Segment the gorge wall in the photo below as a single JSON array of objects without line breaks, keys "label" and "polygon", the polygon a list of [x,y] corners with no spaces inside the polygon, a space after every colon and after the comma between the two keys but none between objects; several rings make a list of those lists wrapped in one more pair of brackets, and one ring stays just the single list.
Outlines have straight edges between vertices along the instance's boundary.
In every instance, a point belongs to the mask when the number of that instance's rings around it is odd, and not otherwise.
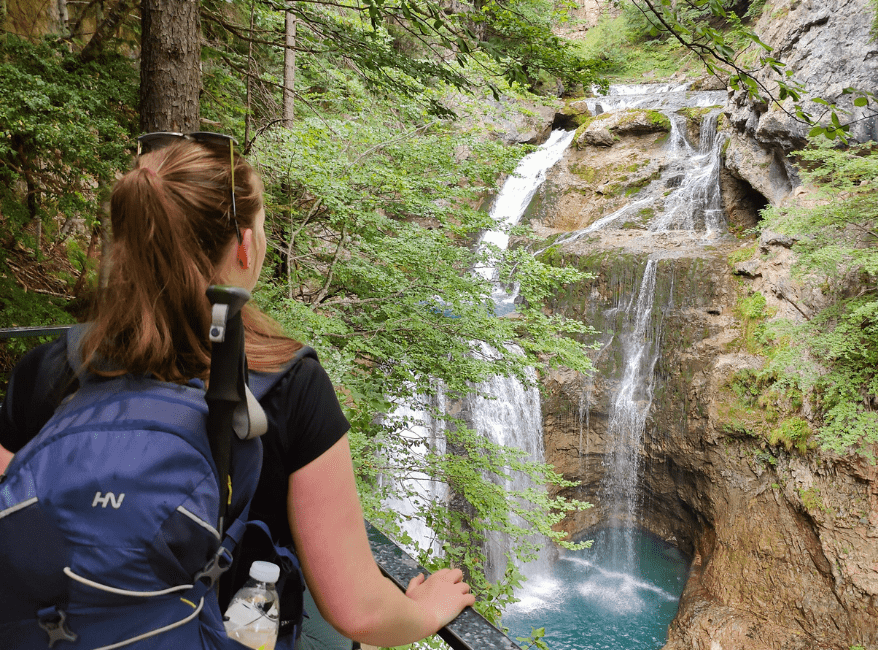
[{"label": "gorge wall", "polygon": [[[592,501],[596,507],[569,517],[561,526],[575,537],[587,536],[602,518],[600,486],[605,478],[611,396],[619,381],[620,354],[610,344],[621,305],[637,290],[647,256],[656,262],[656,288],[650,326],[660,348],[649,388],[650,405],[640,453],[640,526],[675,543],[692,558],[692,572],[665,650],[878,648],[878,465],[817,450],[803,454],[767,444],[750,426],[755,415],[742,408],[734,389],[742,371],[764,362],[746,351],[744,328],[735,306],[741,297],[760,291],[779,318],[802,319],[822,305],[820,292],[791,280],[792,241],[765,231],[756,242],[744,232],[756,224],[760,207],[798,200],[804,191],[788,154],[804,143],[804,129],[779,110],[730,91],[719,121],[724,138],[721,178],[723,214],[733,235],[698,241],[683,231],[648,232],[649,208],[635,210],[600,231],[561,243],[543,253],[551,262],[594,272],[595,279],[565,289],[546,308],[588,321],[605,334],[594,360],[599,372],[593,379],[559,371],[546,375],[543,407],[546,457],[565,477],[581,484],[568,495]],[[634,200],[661,178],[671,192],[675,177],[664,168],[659,152],[668,146],[669,125],[645,111],[591,121],[546,180],[528,214],[537,233],[550,237],[579,231]],[[873,12],[869,0],[781,0],[767,2],[757,30],[817,96],[843,101],[842,88],[852,85],[874,90],[878,79],[878,46],[868,32]],[[878,137],[878,120],[855,113],[854,138],[863,141]],[[681,111],[688,140],[696,142],[704,111]],[[753,246],[753,258],[730,263],[729,255]]]}]

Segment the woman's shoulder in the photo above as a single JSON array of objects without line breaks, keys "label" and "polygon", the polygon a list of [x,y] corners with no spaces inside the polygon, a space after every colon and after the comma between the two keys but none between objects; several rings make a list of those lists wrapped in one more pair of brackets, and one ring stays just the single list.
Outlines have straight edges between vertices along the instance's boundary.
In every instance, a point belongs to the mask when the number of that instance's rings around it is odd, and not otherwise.
[{"label": "woman's shoulder", "polygon": [[314,350],[307,346],[302,346],[291,359],[283,364],[281,369],[273,371],[250,370],[248,380],[250,389],[260,400],[272,393],[289,391],[290,389],[303,388],[312,376],[325,373]]},{"label": "woman's shoulder", "polygon": [[50,383],[56,378],[64,375],[71,370],[67,352],[67,333],[63,333],[52,341],[39,345],[27,352],[15,366],[11,375],[10,384],[14,381],[31,384],[37,382],[41,384]]},{"label": "woman's shoulder", "polygon": [[52,341],[39,345],[25,354],[12,370],[0,418],[0,444],[9,449],[20,447],[37,433],[51,416],[65,395],[76,388],[76,380],[68,360],[66,334]]},{"label": "woman's shoulder", "polygon": [[285,478],[329,449],[350,427],[339,402],[331,379],[315,355],[307,353],[285,370],[270,391],[260,400],[269,422],[269,432],[267,436],[279,449],[278,459],[271,459],[265,462],[282,462]]}]

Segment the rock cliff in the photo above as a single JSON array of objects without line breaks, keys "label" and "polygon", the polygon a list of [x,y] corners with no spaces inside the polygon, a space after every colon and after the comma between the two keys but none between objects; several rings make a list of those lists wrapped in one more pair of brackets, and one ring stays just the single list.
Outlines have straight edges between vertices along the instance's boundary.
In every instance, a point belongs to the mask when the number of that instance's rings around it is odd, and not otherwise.
[{"label": "rock cliff", "polygon": [[[785,63],[807,90],[806,98],[821,98],[848,112],[852,139],[859,142],[878,139],[878,120],[869,107],[854,107],[852,95],[843,93],[847,87],[874,92],[878,83],[878,42],[870,32],[875,9],[870,0],[771,0],[766,4],[754,29],[765,43],[773,48],[771,55]],[[800,182],[787,154],[805,144],[808,127],[794,118],[793,99],[768,103],[752,99],[742,90],[730,94],[726,112],[730,128],[730,140],[726,154],[727,169],[734,175],[746,181],[774,204],[783,202]],[[776,75],[767,67],[757,77],[771,92],[777,88]],[[826,124],[829,118],[821,105],[805,102],[806,110]],[[755,62],[759,52],[752,45],[748,59]]]}]

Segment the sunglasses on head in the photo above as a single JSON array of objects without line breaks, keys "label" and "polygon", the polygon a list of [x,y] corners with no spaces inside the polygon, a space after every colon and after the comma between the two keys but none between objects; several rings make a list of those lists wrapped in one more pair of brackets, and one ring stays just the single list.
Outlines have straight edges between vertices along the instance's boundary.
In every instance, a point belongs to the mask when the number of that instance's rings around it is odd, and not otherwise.
[{"label": "sunglasses on head", "polygon": [[243,241],[237,219],[235,198],[234,163],[234,147],[238,144],[236,139],[228,135],[211,132],[194,132],[186,134],[177,132],[155,132],[141,135],[137,139],[137,156],[166,147],[182,139],[194,141],[205,145],[229,148],[231,171],[231,217],[234,224],[237,238],[239,244]]}]

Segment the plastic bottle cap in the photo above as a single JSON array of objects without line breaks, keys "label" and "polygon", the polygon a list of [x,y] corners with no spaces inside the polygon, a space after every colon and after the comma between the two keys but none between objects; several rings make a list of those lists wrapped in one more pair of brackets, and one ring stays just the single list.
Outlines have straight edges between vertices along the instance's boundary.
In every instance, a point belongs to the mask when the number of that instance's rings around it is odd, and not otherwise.
[{"label": "plastic bottle cap", "polygon": [[274,583],[278,580],[280,572],[279,566],[273,563],[262,561],[254,561],[251,566],[249,573],[250,577],[261,582]]}]

